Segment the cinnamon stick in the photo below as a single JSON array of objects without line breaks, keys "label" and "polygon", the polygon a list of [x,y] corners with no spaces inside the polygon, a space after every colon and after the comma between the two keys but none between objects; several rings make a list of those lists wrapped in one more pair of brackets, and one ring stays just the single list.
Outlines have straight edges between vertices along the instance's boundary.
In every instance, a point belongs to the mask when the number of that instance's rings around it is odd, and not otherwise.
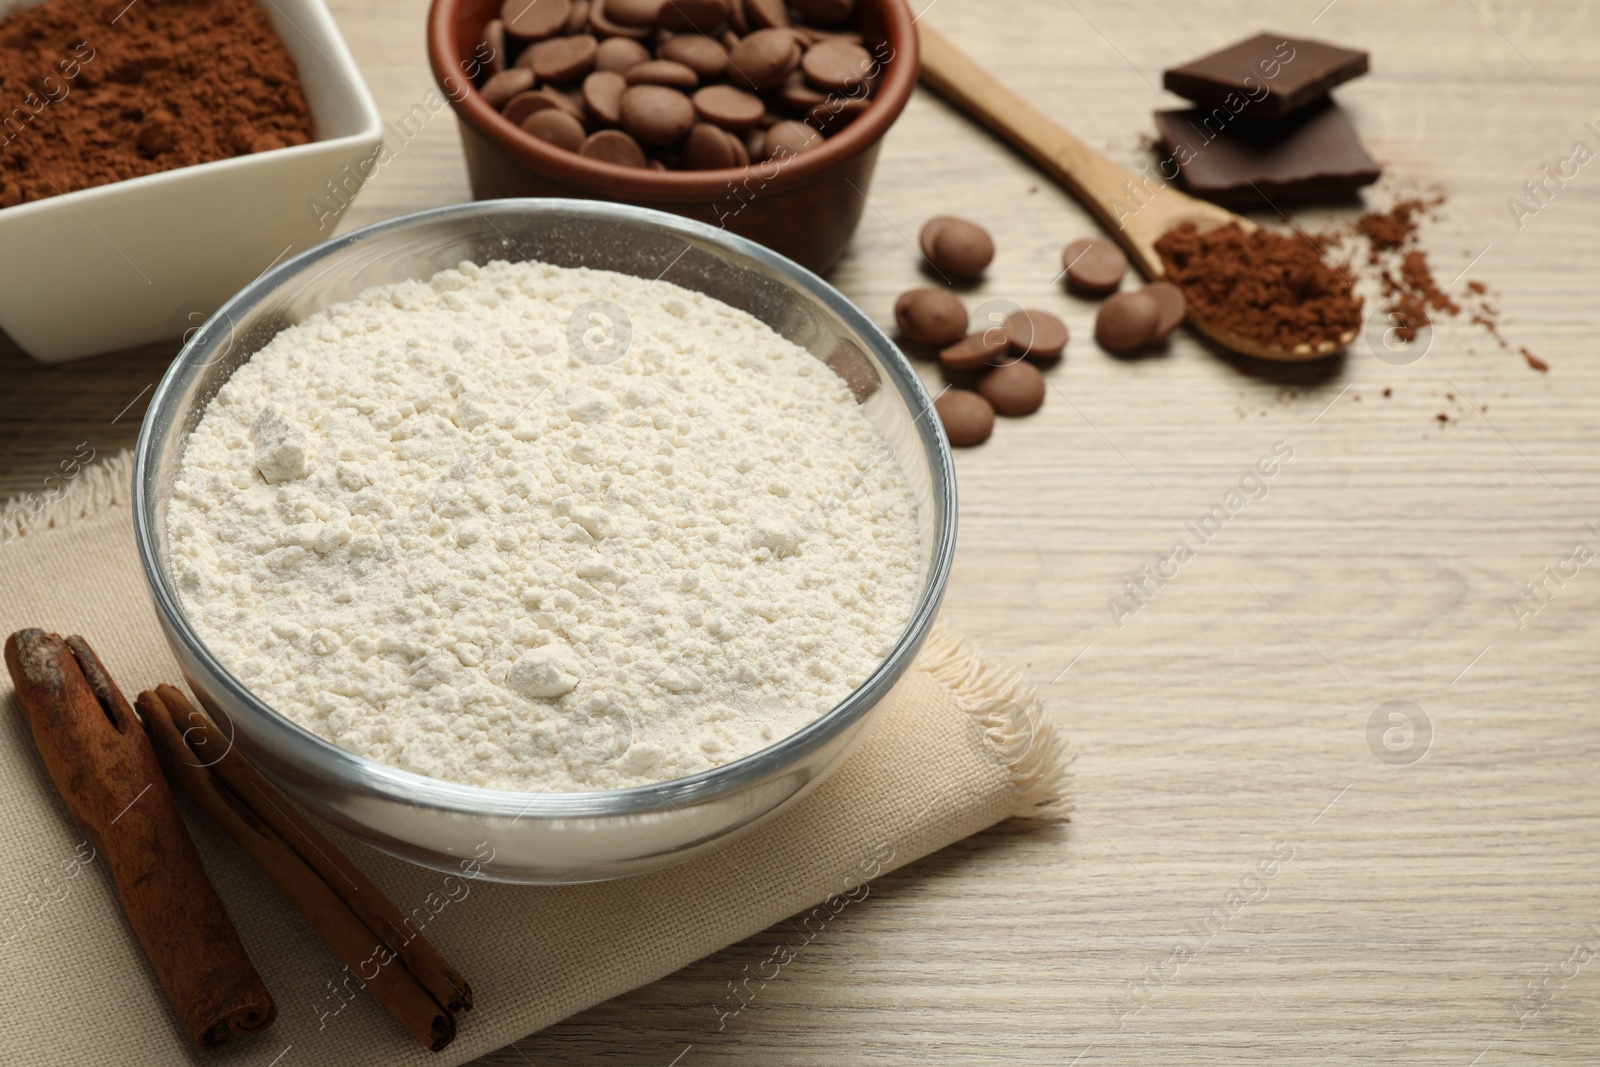
[{"label": "cinnamon stick", "polygon": [[370,879],[304,817],[297,817],[298,809],[230,744],[206,712],[193,706],[179,689],[164,684],[156,690],[176,717],[185,722],[184,738],[198,758],[304,859],[317,874],[346,900],[367,927],[394,950],[405,965],[439,1003],[454,1014],[472,1009],[472,991],[463,976],[422,936],[410,928],[408,918]]},{"label": "cinnamon stick", "polygon": [[292,803],[238,753],[210,720],[177,689],[166,685],[141,693],[136,702],[157,755],[169,779],[221,826],[273,881],[317,933],[405,1027],[434,1052],[446,1047],[455,1035],[454,1013],[471,1008],[471,990],[465,981],[407,921],[397,907],[295,809]]},{"label": "cinnamon stick", "polygon": [[35,744],[60,795],[101,856],[105,857],[128,919],[182,1025],[198,1047],[217,1045],[236,1034],[262,1030],[274,1020],[277,1010],[205,872],[143,729],[131,708],[87,643],[77,636],[66,639],[34,628],[13,633],[5,644],[5,661],[31,725]]}]

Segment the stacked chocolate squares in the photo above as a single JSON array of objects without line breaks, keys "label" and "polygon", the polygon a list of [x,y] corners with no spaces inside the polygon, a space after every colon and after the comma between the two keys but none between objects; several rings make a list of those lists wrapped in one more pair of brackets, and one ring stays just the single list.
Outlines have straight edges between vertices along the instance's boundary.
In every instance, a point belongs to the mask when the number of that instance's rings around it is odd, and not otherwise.
[{"label": "stacked chocolate squares", "polygon": [[1368,72],[1368,53],[1313,40],[1263,33],[1163,73],[1165,88],[1196,103],[1195,108],[1155,112],[1160,139],[1160,173],[1165,181],[1179,180],[1191,194],[1223,204],[1246,205],[1338,196],[1371,184],[1380,176],[1380,167],[1365,150],[1349,116],[1329,95],[1330,89]]}]

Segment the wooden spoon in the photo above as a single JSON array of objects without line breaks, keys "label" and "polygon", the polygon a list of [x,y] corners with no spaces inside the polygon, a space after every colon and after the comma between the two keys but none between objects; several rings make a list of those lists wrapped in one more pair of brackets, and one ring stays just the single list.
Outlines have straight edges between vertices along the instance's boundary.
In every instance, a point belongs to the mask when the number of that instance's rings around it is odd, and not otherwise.
[{"label": "wooden spoon", "polygon": [[[1149,281],[1163,277],[1164,265],[1154,246],[1160,237],[1183,223],[1192,222],[1203,232],[1234,222],[1248,233],[1257,229],[1256,224],[1219,206],[1192,197],[1119,166],[1092,149],[991,76],[924,21],[919,21],[922,81],[1018,148],[1084,205],[1119,244]],[[1288,348],[1264,345],[1199,316],[1190,308],[1188,323],[1223,347],[1248,356],[1279,361],[1304,361],[1332,355],[1355,339],[1356,331],[1347,331],[1337,343],[1327,341]]]}]

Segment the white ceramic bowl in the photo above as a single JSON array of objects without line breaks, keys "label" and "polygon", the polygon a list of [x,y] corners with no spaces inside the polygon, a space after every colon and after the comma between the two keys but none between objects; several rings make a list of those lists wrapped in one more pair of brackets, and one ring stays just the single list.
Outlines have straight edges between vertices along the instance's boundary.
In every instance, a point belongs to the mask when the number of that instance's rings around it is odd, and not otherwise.
[{"label": "white ceramic bowl", "polygon": [[[323,0],[273,0],[263,6],[296,63],[315,122],[315,140],[307,144],[173,170],[0,209],[0,328],[35,360],[61,362],[182,335],[203,322],[223,302],[272,265],[333,235],[334,221],[326,212],[338,206],[324,183],[342,186],[345,207],[359,185],[360,164],[374,157],[382,140],[382,118]],[[35,0],[0,0],[0,16]]]}]

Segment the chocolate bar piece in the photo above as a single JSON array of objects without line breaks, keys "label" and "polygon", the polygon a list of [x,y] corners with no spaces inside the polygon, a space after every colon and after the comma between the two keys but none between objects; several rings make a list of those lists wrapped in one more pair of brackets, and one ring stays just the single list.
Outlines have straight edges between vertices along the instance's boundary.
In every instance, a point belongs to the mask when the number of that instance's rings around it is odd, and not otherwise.
[{"label": "chocolate bar piece", "polygon": [[1169,179],[1176,170],[1190,193],[1222,204],[1245,204],[1320,197],[1346,193],[1375,182],[1382,171],[1363,146],[1348,115],[1329,98],[1322,103],[1270,123],[1250,122],[1239,118],[1219,126],[1215,111],[1200,109],[1161,111],[1154,113],[1162,147],[1161,171]]},{"label": "chocolate bar piece", "polygon": [[1236,112],[1243,101],[1252,119],[1281,118],[1325,96],[1330,89],[1368,71],[1368,53],[1321,42],[1263,33],[1164,73],[1164,88],[1207,108],[1228,107]]}]

